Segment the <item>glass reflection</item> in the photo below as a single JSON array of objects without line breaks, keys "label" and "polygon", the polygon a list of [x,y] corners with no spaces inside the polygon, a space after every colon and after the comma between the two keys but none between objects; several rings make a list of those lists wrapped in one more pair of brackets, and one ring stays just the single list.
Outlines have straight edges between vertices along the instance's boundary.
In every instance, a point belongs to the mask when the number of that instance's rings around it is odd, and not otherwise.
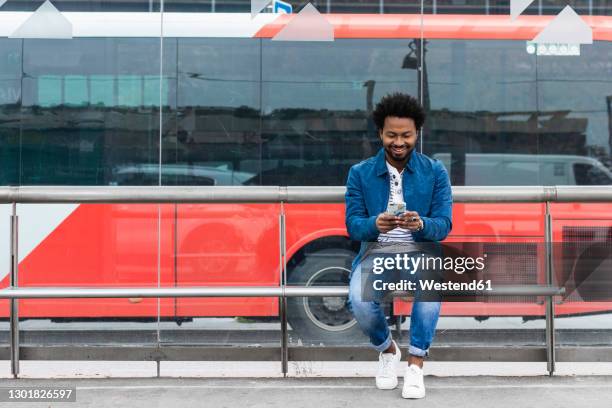
[{"label": "glass reflection", "polygon": [[179,39],[176,63],[178,74],[175,144],[164,148],[165,163],[164,168],[170,170],[170,164],[176,169],[182,168],[186,177],[195,176],[197,185],[243,185],[259,172],[260,144],[259,130],[260,124],[260,47],[257,41],[246,39],[203,39]]},{"label": "glass reflection", "polygon": [[612,184],[612,158],[611,154],[612,142],[612,67],[609,63],[612,57],[612,45],[608,42],[596,41],[591,45],[581,45],[581,57],[567,58],[552,56],[538,56],[538,103],[540,111],[552,113],[547,117],[542,118],[550,134],[562,131],[554,121],[565,123],[563,130],[567,129],[567,138],[555,140],[554,144],[542,139],[541,150],[546,153],[562,153],[583,156],[583,158],[569,158],[568,162],[575,184],[586,185]]},{"label": "glass reflection", "polygon": [[[112,182],[113,170],[118,166],[137,163],[154,163],[158,162],[159,116],[159,39],[89,39],[79,38],[71,40],[0,40],[4,53],[3,76],[3,108],[6,118],[2,131],[8,143],[2,143],[2,152],[11,158],[4,163],[6,184],[100,185]],[[170,78],[164,78],[162,86],[162,104],[167,104],[172,89]],[[20,92],[22,89],[21,109],[17,109]],[[19,178],[15,177],[15,169],[19,169]]]},{"label": "glass reflection", "polygon": [[263,41],[262,96],[263,103],[262,156],[262,171],[258,179],[253,180],[254,184],[275,185],[343,185],[350,166],[374,154],[379,148],[379,140],[370,115],[374,104],[386,93],[400,90],[417,95],[417,70],[405,68],[404,60],[412,51],[409,40],[357,40],[337,39],[332,43],[321,44],[309,43],[286,43],[270,41]]},{"label": "glass reflection", "polygon": [[[6,142],[1,145],[4,184],[157,184],[154,175],[159,159],[159,98],[164,112],[162,123],[162,184],[223,185],[343,185],[349,166],[376,152],[380,143],[369,115],[375,102],[385,93],[401,90],[418,96],[420,42],[407,40],[362,40],[337,39],[333,44],[300,43],[241,38],[169,38],[164,41],[164,76],[158,79],[159,43],[155,38],[76,39],[68,41],[2,39],[0,45],[2,53],[0,107],[8,119],[0,127],[0,134]],[[610,160],[611,70],[605,63],[611,52],[607,41],[584,46],[581,58],[528,55],[521,41],[477,40],[427,40],[424,44],[423,84],[421,95],[429,115],[421,140],[424,152],[445,163],[454,185],[601,185],[611,183]]]},{"label": "glass reflection", "polygon": [[429,119],[424,136],[424,151],[442,161],[449,171],[453,185],[587,185],[612,183],[609,150],[607,96],[611,93],[609,80],[612,70],[600,61],[610,53],[608,43],[598,42],[583,46],[587,54],[583,57],[538,57],[526,53],[518,42],[479,40],[461,41],[431,40],[426,43],[426,80],[423,89],[426,100],[430,101]]},{"label": "glass reflection", "polygon": [[21,40],[11,39],[0,39],[0,118],[0,153],[0,185],[17,185],[19,181],[19,159],[20,149],[19,145],[20,123],[19,117],[20,113],[22,57],[21,48]]}]

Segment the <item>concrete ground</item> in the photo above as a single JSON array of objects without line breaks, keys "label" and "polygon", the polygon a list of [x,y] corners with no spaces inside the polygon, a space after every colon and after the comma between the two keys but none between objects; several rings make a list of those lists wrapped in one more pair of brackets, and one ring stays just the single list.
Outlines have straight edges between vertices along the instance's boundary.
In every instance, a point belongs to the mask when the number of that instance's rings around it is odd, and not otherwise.
[{"label": "concrete ground", "polygon": [[174,408],[191,407],[290,408],[312,407],[316,408],[337,407],[361,408],[418,406],[432,408],[482,408],[486,407],[507,408],[535,407],[542,408],[577,408],[581,407],[598,408],[612,408],[612,376],[550,377],[546,376],[526,377],[497,377],[487,376],[465,377],[440,377],[426,376],[427,397],[423,400],[405,400],[401,398],[401,384],[396,390],[384,391],[375,389],[372,378],[211,378],[200,379],[170,378],[48,379],[2,379],[0,387],[76,387],[77,402],[52,403],[0,403],[0,406],[24,407],[122,407],[139,408],[167,407]]}]

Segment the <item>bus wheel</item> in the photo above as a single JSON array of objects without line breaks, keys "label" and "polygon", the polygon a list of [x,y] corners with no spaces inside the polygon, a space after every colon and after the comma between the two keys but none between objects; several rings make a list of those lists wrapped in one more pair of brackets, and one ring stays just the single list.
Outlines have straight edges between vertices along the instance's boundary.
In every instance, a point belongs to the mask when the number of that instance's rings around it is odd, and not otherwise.
[{"label": "bus wheel", "polygon": [[[287,299],[287,318],[292,330],[290,334],[292,341],[304,344],[345,344],[362,342],[367,340],[361,331],[347,305],[348,297],[293,297]],[[316,286],[348,286],[351,263],[356,253],[343,249],[325,249],[305,256],[303,261],[292,270],[288,278],[289,285]]]}]

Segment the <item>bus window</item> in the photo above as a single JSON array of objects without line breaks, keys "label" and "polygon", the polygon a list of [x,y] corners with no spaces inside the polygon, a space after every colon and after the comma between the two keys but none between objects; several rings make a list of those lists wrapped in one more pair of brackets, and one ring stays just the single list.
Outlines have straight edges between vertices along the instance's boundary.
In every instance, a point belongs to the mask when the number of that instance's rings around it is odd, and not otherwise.
[{"label": "bus window", "polygon": [[590,164],[577,163],[573,165],[575,178],[577,185],[608,185],[612,184],[612,176],[609,171],[607,172],[602,169],[597,167]]}]

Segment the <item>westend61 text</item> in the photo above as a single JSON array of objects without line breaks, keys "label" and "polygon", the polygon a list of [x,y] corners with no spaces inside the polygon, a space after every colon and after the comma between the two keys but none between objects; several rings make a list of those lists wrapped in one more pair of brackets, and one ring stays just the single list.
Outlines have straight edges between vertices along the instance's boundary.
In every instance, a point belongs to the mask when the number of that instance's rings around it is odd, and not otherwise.
[{"label": "westend61 text", "polygon": [[[418,280],[420,289],[426,291],[475,291],[492,290],[491,280],[474,280],[470,282],[438,282],[434,280]],[[406,280],[402,280],[395,282],[385,282],[381,280],[375,280],[373,283],[374,290],[379,291],[412,291],[417,290],[416,282]]]}]

